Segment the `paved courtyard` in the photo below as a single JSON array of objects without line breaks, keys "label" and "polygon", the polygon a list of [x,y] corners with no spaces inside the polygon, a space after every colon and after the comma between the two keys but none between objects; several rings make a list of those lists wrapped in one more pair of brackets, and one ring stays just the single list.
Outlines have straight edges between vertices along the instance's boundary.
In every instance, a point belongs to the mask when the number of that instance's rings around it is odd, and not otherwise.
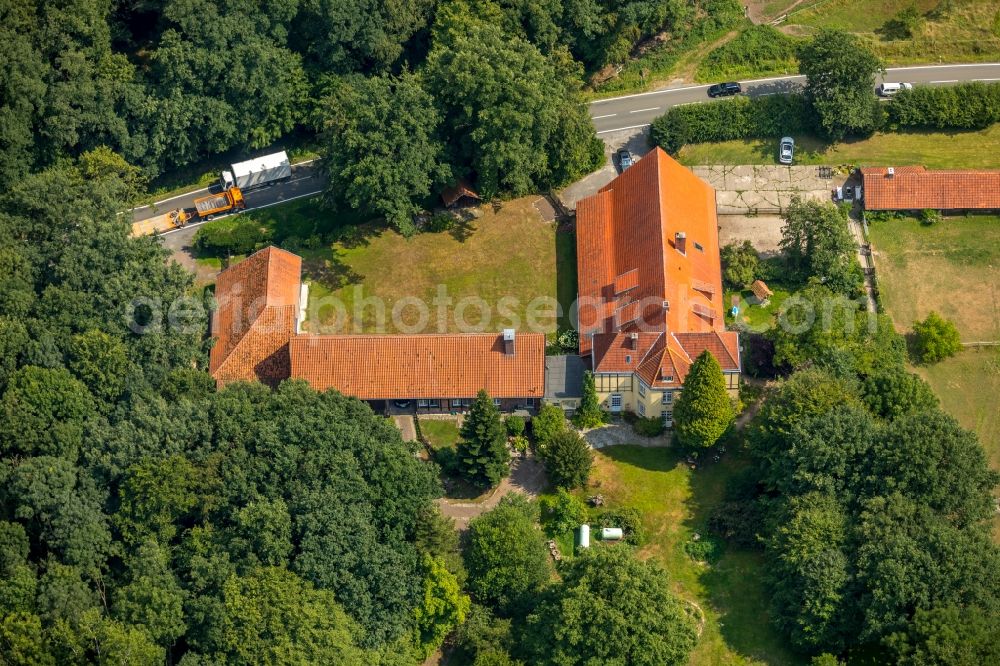
[{"label": "paved courtyard", "polygon": [[793,196],[800,196],[804,199],[831,200],[833,190],[846,181],[846,175],[839,175],[831,168],[811,166],[738,165],[691,166],[693,172],[715,188],[719,215],[762,214],[777,214],[787,208]]}]

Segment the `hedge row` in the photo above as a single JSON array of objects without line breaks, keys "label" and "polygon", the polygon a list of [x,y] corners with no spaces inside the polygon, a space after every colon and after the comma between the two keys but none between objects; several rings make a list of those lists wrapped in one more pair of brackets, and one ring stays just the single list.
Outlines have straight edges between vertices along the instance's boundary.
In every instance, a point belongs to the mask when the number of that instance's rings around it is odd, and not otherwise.
[{"label": "hedge row", "polygon": [[652,123],[651,136],[654,143],[673,155],[686,143],[720,141],[738,139],[774,137],[812,131],[818,126],[818,121],[811,106],[802,95],[774,95],[752,98],[741,96],[728,100],[711,103],[674,107]]},{"label": "hedge row", "polygon": [[901,91],[888,106],[889,122],[899,127],[914,127],[936,129],[982,129],[1000,121],[1000,83],[969,82],[951,86],[917,86],[910,90]]}]

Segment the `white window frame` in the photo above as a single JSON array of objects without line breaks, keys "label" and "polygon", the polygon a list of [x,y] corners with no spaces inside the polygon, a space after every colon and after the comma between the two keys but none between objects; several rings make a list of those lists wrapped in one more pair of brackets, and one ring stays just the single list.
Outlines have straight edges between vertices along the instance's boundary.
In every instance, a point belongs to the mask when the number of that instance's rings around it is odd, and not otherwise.
[{"label": "white window frame", "polygon": [[639,389],[638,387],[638,392],[641,397],[645,397],[646,395],[646,387],[644,383],[640,380],[638,383]]},{"label": "white window frame", "polygon": [[662,421],[665,428],[672,428],[673,425],[672,410],[664,410],[661,416]]},{"label": "white window frame", "polygon": [[622,402],[623,402],[621,393],[612,393],[609,398],[610,411],[615,412],[620,412],[622,409]]},{"label": "white window frame", "polygon": [[661,401],[661,405],[668,405],[672,404],[673,400],[673,391],[666,391],[662,394]]},{"label": "white window frame", "polygon": [[462,399],[458,398],[454,399],[453,398],[450,402],[452,408],[461,408],[462,404]]},{"label": "white window frame", "polygon": [[646,413],[645,406],[642,402],[638,403],[638,411],[640,416],[645,417]]},{"label": "white window frame", "polygon": [[467,408],[471,407],[473,400],[470,398],[463,398],[461,401],[461,405],[463,408]]},{"label": "white window frame", "polygon": [[501,399],[499,398],[493,398],[493,405],[498,408],[502,407],[501,406]]},{"label": "white window frame", "polygon": [[426,399],[417,399],[417,404],[418,408],[426,408],[430,407],[430,400]]}]

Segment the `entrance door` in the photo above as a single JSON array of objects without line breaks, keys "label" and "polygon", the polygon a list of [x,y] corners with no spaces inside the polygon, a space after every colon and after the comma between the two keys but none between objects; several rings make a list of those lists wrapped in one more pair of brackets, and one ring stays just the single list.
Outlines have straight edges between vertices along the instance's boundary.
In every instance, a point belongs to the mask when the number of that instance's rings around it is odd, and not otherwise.
[{"label": "entrance door", "polygon": [[620,412],[622,408],[622,395],[617,393],[610,395],[610,412]]}]

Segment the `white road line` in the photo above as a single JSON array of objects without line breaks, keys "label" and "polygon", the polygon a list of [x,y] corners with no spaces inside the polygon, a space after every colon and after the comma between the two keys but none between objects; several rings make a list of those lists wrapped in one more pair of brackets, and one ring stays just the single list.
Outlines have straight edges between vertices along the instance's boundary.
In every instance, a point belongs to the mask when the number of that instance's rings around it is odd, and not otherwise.
[{"label": "white road line", "polygon": [[[705,85],[683,86],[652,91],[594,100],[588,104],[592,106],[598,104],[631,98],[662,94],[685,90],[695,90],[708,88],[710,84]],[[901,72],[926,69],[934,69],[968,67],[1000,67],[1000,63],[963,63],[965,64],[937,65],[931,65],[887,68],[886,72]],[[793,81],[804,78],[802,74],[785,76],[773,77],[743,81],[741,83],[747,85],[772,81],[789,80]]]},{"label": "white road line", "polygon": [[630,129],[636,129],[650,126],[650,123],[646,123],[644,124],[636,125],[625,127],[619,128],[600,131],[596,132],[598,135],[612,132],[629,130]]},{"label": "white road line", "polygon": [[[247,209],[238,213],[231,213],[214,217],[212,221],[223,219],[231,216],[254,211],[281,204],[287,203],[294,200],[306,197],[315,196],[322,193],[322,189],[314,192],[298,195],[296,196]],[[187,229],[205,224],[210,220],[205,220],[195,223],[189,224],[184,227],[174,229],[158,234],[164,236]]]},{"label": "white road line", "polygon": [[932,84],[941,84],[952,83],[956,83],[959,81],[956,79],[952,80],[936,80],[929,82]]},{"label": "white road line", "polygon": [[606,118],[617,116],[616,115],[618,114],[613,113],[612,114],[608,114],[599,116],[595,116],[591,118],[594,120]]},{"label": "white road line", "polygon": [[642,109],[634,110],[629,111],[629,113],[638,113],[657,110],[661,107],[649,107],[651,108],[646,108]]},{"label": "white road line", "polygon": [[1000,78],[981,78],[979,79],[974,79],[975,81],[986,82],[996,81],[1000,81]]}]

